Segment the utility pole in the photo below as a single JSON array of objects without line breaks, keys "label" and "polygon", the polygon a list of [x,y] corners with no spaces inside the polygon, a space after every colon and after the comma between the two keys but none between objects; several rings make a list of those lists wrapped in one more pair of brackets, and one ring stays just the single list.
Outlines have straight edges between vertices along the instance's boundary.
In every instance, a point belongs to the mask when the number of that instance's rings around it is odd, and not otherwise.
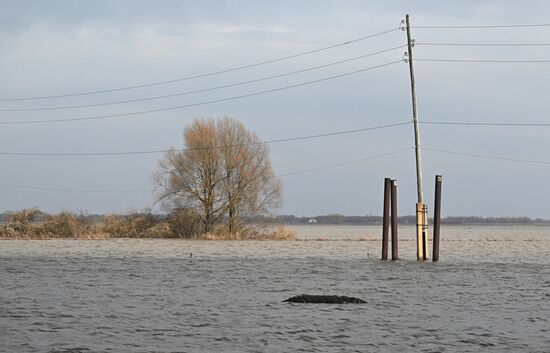
[{"label": "utility pole", "polygon": [[417,249],[417,260],[423,260],[427,258],[427,252],[428,246],[427,241],[427,206],[423,204],[422,169],[421,154],[419,132],[417,108],[416,89],[413,62],[413,42],[411,36],[409,15],[406,14],[406,27],[408,48],[407,59],[409,66],[412,98],[413,120],[415,139],[416,172],[417,180],[417,192],[418,200],[416,206]]}]

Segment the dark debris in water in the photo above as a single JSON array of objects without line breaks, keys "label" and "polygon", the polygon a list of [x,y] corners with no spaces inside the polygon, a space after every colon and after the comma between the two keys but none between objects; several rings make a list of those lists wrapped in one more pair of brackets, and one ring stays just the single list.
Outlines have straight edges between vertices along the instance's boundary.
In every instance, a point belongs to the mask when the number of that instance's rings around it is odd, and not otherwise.
[{"label": "dark debris in water", "polygon": [[303,295],[294,296],[287,299],[282,302],[303,303],[328,304],[346,304],[350,303],[357,304],[362,304],[367,302],[359,298],[353,297],[344,296],[328,295],[315,295],[301,294]]},{"label": "dark debris in water", "polygon": [[73,348],[68,348],[57,350],[58,349],[53,349],[48,352],[50,353],[83,353],[88,352],[91,350],[85,347],[71,347]]}]

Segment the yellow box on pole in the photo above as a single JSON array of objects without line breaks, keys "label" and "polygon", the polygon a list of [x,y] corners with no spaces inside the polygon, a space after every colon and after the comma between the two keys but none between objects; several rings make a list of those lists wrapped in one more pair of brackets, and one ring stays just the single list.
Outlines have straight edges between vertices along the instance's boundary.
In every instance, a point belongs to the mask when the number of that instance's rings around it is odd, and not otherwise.
[{"label": "yellow box on pole", "polygon": [[417,260],[425,260],[429,257],[428,250],[428,218],[427,205],[420,202],[416,204],[416,224],[417,246]]}]

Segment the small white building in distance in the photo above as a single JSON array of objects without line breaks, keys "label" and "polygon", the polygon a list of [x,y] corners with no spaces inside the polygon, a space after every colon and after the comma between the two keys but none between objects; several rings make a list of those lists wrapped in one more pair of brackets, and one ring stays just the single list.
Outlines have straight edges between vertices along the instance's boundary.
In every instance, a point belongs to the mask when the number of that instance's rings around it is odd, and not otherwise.
[{"label": "small white building in distance", "polygon": [[312,224],[317,223],[317,220],[313,218],[311,219],[310,220],[309,218],[308,223]]}]

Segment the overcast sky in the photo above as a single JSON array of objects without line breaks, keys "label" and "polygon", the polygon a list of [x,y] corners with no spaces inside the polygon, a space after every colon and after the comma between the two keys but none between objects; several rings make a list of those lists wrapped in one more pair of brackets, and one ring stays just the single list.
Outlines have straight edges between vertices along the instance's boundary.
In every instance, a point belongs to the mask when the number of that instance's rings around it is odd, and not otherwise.
[{"label": "overcast sky", "polygon": [[[398,27],[405,14],[410,13],[413,26],[446,26],[550,23],[550,3],[546,1],[336,1],[0,1],[0,98],[49,96],[117,88],[171,80],[264,61],[329,46]],[[232,116],[266,140],[350,130],[412,120],[408,64],[401,63],[317,83],[240,99],[173,110],[109,119],[41,124],[0,124],[0,152],[78,153],[151,150],[182,146],[182,129],[195,118]],[[74,118],[166,108],[232,97],[311,81],[403,59],[405,48],[307,72],[230,88],[151,101],[59,110],[6,112],[11,109],[93,104],[179,93],[234,83],[314,67],[406,44],[405,32],[398,30],[381,36],[266,65],[203,78],[110,93],[28,101],[0,101],[0,122]],[[415,61],[419,121],[549,123],[550,63],[460,63]],[[423,150],[425,199],[433,209],[434,174],[443,174],[443,215],[520,216],[550,218],[549,165],[460,156]],[[284,177],[284,205],[278,213],[304,215],[339,213],[350,215],[381,214],[383,177],[398,178],[400,214],[413,214],[417,196],[413,149],[392,155],[315,172]],[[0,183],[54,189],[107,190],[152,189],[151,178],[161,154],[118,156],[49,157],[0,155]],[[411,124],[385,129],[270,145],[273,166],[279,175],[352,161],[412,147],[415,141]],[[486,29],[413,29],[415,58],[523,60],[550,60],[550,47],[491,47],[427,46],[420,43],[550,43],[550,27]],[[550,127],[441,126],[420,125],[423,146],[442,150],[550,162]],[[153,206],[154,196],[151,192],[89,193],[34,190],[0,184],[0,211],[37,206],[48,211],[86,209],[90,212],[121,212]]]}]

